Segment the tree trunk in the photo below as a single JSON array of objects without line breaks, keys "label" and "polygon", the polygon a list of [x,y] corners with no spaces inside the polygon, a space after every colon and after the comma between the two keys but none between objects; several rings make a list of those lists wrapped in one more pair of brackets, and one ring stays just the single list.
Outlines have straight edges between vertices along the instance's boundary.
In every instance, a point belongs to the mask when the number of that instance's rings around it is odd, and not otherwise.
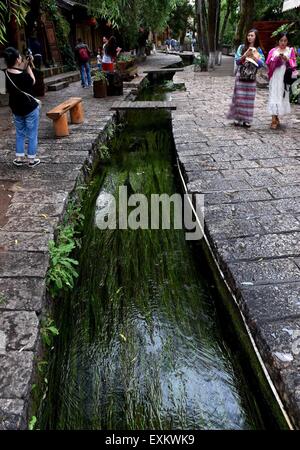
[{"label": "tree trunk", "polygon": [[217,65],[221,65],[222,58],[222,54],[220,45],[220,41],[219,34],[220,36],[221,16],[221,2],[219,2],[219,3],[216,20],[216,49],[215,64]]},{"label": "tree trunk", "polygon": [[208,0],[208,34],[209,56],[209,67],[214,68],[216,56],[217,44],[217,37],[218,21],[220,5],[220,0]]},{"label": "tree trunk", "polygon": [[195,0],[196,19],[197,37],[198,44],[200,52],[202,52],[203,54],[204,48],[203,50],[202,32],[201,21],[200,19],[199,0]]},{"label": "tree trunk", "polygon": [[255,0],[240,0],[240,17],[235,38],[235,41],[236,47],[245,41],[246,33],[251,29],[253,21],[254,14]]},{"label": "tree trunk", "polygon": [[208,42],[207,13],[205,0],[197,0],[197,9],[199,16],[199,34],[200,46],[202,50],[202,54],[203,53],[208,56],[209,52],[208,47]]}]

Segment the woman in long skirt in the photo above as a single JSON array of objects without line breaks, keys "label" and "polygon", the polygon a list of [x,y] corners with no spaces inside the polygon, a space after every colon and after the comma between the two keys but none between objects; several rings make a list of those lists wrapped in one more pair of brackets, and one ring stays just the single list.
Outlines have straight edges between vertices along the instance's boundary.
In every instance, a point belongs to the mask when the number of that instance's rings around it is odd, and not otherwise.
[{"label": "woman in long skirt", "polygon": [[[269,87],[269,93],[268,110],[272,117],[271,129],[277,129],[280,124],[279,117],[291,113],[290,98],[289,89],[285,86],[284,79],[287,67],[295,69],[297,65],[296,60],[296,55],[294,49],[288,46],[288,38],[287,33],[279,33],[278,42],[278,46],[274,48],[270,51],[267,59],[268,71],[268,75],[270,80]],[[296,70],[295,72],[295,79],[296,77]]]},{"label": "woman in long skirt", "polygon": [[264,66],[265,58],[263,52],[260,46],[258,31],[255,29],[251,29],[247,35],[245,44],[240,45],[235,55],[235,61],[237,66],[237,70],[234,91],[230,110],[227,116],[228,119],[233,119],[235,125],[241,125],[246,127],[250,127],[253,120],[255,99],[256,95],[256,81],[244,81],[240,80],[240,69],[249,59],[255,63],[258,68]]}]

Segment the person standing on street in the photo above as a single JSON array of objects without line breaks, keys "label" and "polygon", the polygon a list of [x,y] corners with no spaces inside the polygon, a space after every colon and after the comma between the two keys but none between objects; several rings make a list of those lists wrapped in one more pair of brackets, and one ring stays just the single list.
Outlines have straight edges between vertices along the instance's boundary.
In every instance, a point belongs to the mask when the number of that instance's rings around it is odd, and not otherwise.
[{"label": "person standing on street", "polygon": [[91,76],[90,65],[89,61],[90,61],[91,52],[86,44],[84,43],[83,42],[81,38],[77,38],[77,44],[75,48],[75,53],[77,61],[80,67],[81,81],[81,85],[83,88],[87,88],[91,86],[92,85]]},{"label": "person standing on street", "polygon": [[251,29],[247,34],[245,41],[245,44],[239,46],[235,55],[235,61],[237,66],[237,70],[234,91],[230,110],[227,116],[228,119],[233,119],[236,126],[240,125],[249,128],[252,124],[254,112],[254,107],[256,95],[256,74],[258,69],[264,65],[265,59],[263,52],[260,46],[258,31],[255,29]]},{"label": "person standing on street", "polygon": [[98,48],[97,51],[97,67],[100,72],[102,69],[102,59],[101,48]]},{"label": "person standing on street", "polygon": [[193,53],[195,52],[196,41],[197,43],[195,36],[192,36],[191,43],[192,54]]},{"label": "person standing on street", "polygon": [[20,53],[14,47],[8,47],[4,52],[4,56],[7,66],[5,73],[6,77],[6,85],[9,96],[9,105],[12,111],[16,130],[16,159],[13,160],[13,164],[19,168],[28,163],[25,159],[25,141],[27,137],[28,143],[27,155],[29,167],[34,167],[40,164],[40,159],[36,158],[37,154],[40,105],[33,95],[32,87],[35,83],[35,78],[31,68],[33,56],[28,56],[24,65]]},{"label": "person standing on street", "polygon": [[278,35],[278,45],[269,52],[266,63],[268,67],[268,75],[270,80],[269,87],[269,92],[268,111],[272,116],[272,122],[270,128],[276,130],[280,125],[279,116],[283,116],[289,114],[291,111],[289,88],[285,82],[285,77],[288,69],[290,69],[292,78],[294,72],[296,80],[297,75],[296,66],[297,68],[296,55],[294,48],[288,46],[288,37],[287,33],[283,32]]}]

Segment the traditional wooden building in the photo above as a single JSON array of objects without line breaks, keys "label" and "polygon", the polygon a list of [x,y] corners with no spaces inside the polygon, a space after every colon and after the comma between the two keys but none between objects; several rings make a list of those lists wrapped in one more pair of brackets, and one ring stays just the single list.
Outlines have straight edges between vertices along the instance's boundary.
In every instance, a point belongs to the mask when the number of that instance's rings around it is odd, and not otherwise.
[{"label": "traditional wooden building", "polygon": [[[20,27],[13,18],[7,26],[8,43],[5,45],[0,46],[0,56],[5,47],[9,45],[13,46],[23,53],[25,49],[32,46],[37,41],[41,49],[41,53],[43,57],[43,61],[46,66],[63,64],[63,58],[59,49],[59,45],[54,22],[46,11],[43,11],[39,0],[28,0],[30,9],[24,26]],[[98,19],[89,16],[86,4],[79,1],[67,0],[56,0],[56,4],[59,11],[70,25],[69,43],[73,51],[79,36],[95,54],[98,47],[102,45],[102,41],[103,35],[112,33],[111,28],[104,19]]]},{"label": "traditional wooden building", "polygon": [[289,23],[289,21],[261,21],[257,22],[254,22],[253,27],[257,29],[259,32],[260,40],[262,49],[266,55],[275,45],[276,47],[276,38],[272,37],[272,34],[281,26],[285,24]]}]

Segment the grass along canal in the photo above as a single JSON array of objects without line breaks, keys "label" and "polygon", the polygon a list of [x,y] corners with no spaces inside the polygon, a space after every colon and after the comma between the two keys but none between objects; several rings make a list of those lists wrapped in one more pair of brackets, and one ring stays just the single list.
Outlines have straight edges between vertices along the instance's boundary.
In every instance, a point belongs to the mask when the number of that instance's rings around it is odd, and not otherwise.
[{"label": "grass along canal", "polygon": [[[79,258],[79,277],[72,292],[58,302],[55,308],[55,322],[60,330],[49,362],[48,391],[38,415],[38,429],[131,429],[275,429],[285,426],[276,403],[264,381],[259,383],[245,362],[248,358],[239,347],[237,336],[230,331],[232,327],[226,310],[218,306],[221,302],[206,266],[206,261],[198,246],[187,243],[184,230],[100,230],[95,224],[97,215],[102,214],[101,207],[107,193],[113,194],[117,199],[119,186],[127,186],[128,194],[141,193],[146,195],[179,192],[174,167],[174,152],[169,115],[165,113],[141,113],[131,112],[125,116],[126,127],[109,143],[111,157],[97,166],[84,207],[85,211],[84,233]],[[161,99],[170,88],[169,83],[166,89],[158,88],[144,92],[142,99]]]}]

